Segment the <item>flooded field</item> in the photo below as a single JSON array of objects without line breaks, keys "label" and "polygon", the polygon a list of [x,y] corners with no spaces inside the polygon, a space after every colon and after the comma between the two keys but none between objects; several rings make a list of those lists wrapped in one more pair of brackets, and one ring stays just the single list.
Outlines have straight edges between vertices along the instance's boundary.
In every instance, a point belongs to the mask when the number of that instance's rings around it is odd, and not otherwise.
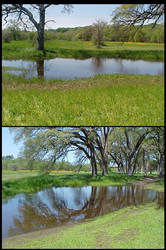
[{"label": "flooded field", "polygon": [[94,75],[98,74],[134,74],[143,75],[141,74],[159,75],[164,74],[164,62],[158,62],[139,60],[120,59],[108,58],[99,58],[91,57],[93,58],[85,59],[62,58],[58,58],[47,60],[36,61],[14,60],[2,60],[2,66],[9,67],[14,67],[19,69],[8,70],[8,72],[15,74],[24,76],[25,78],[38,77],[44,77],[45,79],[49,79],[56,78],[64,80],[95,76]]},{"label": "flooded field", "polygon": [[164,206],[164,193],[153,190],[147,190],[140,186],[136,185],[126,185],[122,186],[96,187],[95,186],[73,187],[57,187],[47,188],[41,191],[31,194],[19,194],[7,200],[2,200],[2,236],[3,238],[43,229],[84,221],[86,219],[109,213],[127,206],[143,204],[150,202],[155,202],[159,208]]}]

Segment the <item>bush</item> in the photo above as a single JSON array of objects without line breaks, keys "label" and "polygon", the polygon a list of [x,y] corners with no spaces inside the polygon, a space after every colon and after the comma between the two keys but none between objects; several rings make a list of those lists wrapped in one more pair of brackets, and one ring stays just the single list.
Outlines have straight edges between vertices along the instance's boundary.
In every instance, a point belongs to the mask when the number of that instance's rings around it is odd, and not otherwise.
[{"label": "bush", "polygon": [[8,43],[12,40],[12,34],[10,30],[8,29],[6,29],[2,31],[2,41]]},{"label": "bush", "polygon": [[18,165],[14,164],[9,164],[8,166],[10,170],[14,170],[14,171],[18,170]]}]

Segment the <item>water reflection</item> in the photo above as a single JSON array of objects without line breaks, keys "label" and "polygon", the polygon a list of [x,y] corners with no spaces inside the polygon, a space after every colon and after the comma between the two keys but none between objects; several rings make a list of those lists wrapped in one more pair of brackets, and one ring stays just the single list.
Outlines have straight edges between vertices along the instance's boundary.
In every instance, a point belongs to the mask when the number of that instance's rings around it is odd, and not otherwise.
[{"label": "water reflection", "polygon": [[44,78],[44,60],[38,60],[40,61],[36,61],[36,65],[37,67],[36,66],[37,70],[37,74],[39,78]]},{"label": "water reflection", "polygon": [[32,61],[16,60],[2,60],[2,66],[12,66],[25,69],[25,71],[21,70],[11,70],[7,72],[19,75],[23,75],[25,78],[36,77],[43,77],[46,79],[56,78],[63,79],[72,79],[84,77],[90,77],[96,74],[113,74],[117,73],[124,74],[146,74],[157,75],[164,74],[164,62],[155,62],[140,60],[119,59],[109,58],[99,58],[91,57],[93,58],[79,60],[81,59],[65,58],[57,58],[46,60],[41,60],[36,62]]},{"label": "water reflection", "polygon": [[92,60],[92,66],[94,66],[94,68],[102,68],[103,66],[104,59],[105,60],[107,59],[97,57],[93,57]]},{"label": "water reflection", "polygon": [[133,205],[144,204],[148,202],[155,202],[158,204],[158,208],[164,206],[164,193],[159,192],[152,190],[146,190],[138,186],[96,187],[89,186],[85,187],[80,187],[74,188],[68,187],[54,188],[48,188],[42,191],[29,195],[21,194],[17,195],[3,204],[2,209],[3,214],[2,219],[2,236],[7,237],[37,230],[45,228],[53,227],[65,224],[69,224],[77,221],[81,221],[85,219],[91,218],[111,212],[127,206]]}]

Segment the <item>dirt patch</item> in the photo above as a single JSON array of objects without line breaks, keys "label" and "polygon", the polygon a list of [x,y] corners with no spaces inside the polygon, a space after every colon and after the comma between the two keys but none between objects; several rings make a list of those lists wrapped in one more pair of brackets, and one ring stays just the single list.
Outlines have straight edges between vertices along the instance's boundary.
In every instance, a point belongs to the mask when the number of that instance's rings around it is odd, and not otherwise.
[{"label": "dirt patch", "polygon": [[55,238],[56,238],[56,234],[60,232],[63,233],[63,229],[64,231],[65,229],[73,226],[74,225],[65,225],[63,226],[62,226],[46,229],[35,231],[13,236],[7,238],[3,238],[2,241],[2,248],[6,248],[14,242],[15,242],[15,245],[17,245],[21,244],[26,243],[30,240],[33,239],[37,239],[39,240],[46,235],[48,235],[55,234]]},{"label": "dirt patch", "polygon": [[128,182],[128,184],[139,185],[143,185],[141,186],[147,185],[154,182],[162,180],[158,177],[154,177],[152,176],[150,177],[145,177],[141,180],[132,182]]},{"label": "dirt patch", "polygon": [[96,241],[96,249],[105,249],[109,248],[109,244],[108,243],[110,242],[111,238],[106,232],[102,230],[103,231],[101,231],[97,234]]},{"label": "dirt patch", "polygon": [[138,235],[138,231],[139,233],[138,229],[134,228],[128,228],[130,229],[126,229],[121,233],[115,237],[114,238],[113,240],[118,241],[125,241],[129,240],[134,239],[135,236]]}]

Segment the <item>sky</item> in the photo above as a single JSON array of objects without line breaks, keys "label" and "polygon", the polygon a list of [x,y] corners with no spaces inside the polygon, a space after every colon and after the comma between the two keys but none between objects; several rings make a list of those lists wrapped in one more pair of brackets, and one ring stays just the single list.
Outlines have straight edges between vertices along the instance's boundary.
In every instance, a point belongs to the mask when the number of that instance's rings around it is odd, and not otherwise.
[{"label": "sky", "polygon": [[[16,158],[20,155],[19,154],[23,147],[23,141],[16,144],[15,142],[14,144],[14,134],[9,132],[9,128],[7,127],[2,127],[2,156],[11,155],[13,155],[15,159]],[[75,159],[73,153],[69,153],[67,157],[66,156],[65,161],[68,161],[72,163],[76,160]]]},{"label": "sky", "polygon": [[12,155],[16,158],[18,156],[19,152],[20,151],[22,146],[24,145],[22,144],[24,143],[20,142],[17,144],[14,143],[14,135],[10,133],[8,128],[6,127],[2,127],[2,156],[8,155]]},{"label": "sky", "polygon": [[97,19],[102,19],[110,24],[112,11],[113,12],[119,5],[120,4],[75,4],[71,5],[73,6],[71,13],[66,12],[62,12],[64,5],[60,4],[61,5],[54,6],[50,6],[46,11],[46,21],[49,20],[53,20],[56,22],[48,22],[46,25],[46,29],[51,28],[56,29],[60,27],[72,27],[85,26],[92,25],[96,20]]}]

